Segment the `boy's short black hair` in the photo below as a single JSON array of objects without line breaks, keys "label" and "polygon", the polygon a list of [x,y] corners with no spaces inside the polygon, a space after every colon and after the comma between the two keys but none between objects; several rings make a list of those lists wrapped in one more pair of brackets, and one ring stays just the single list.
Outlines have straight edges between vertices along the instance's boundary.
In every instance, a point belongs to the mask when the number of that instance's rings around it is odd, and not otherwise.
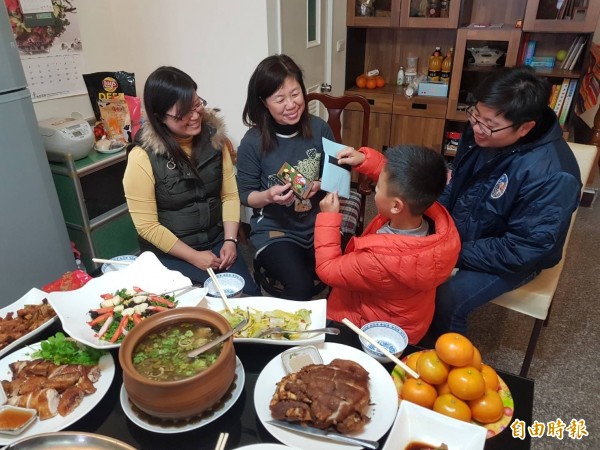
[{"label": "boy's short black hair", "polygon": [[443,191],[447,180],[447,169],[443,156],[434,150],[420,145],[400,145],[389,149],[385,153],[387,161],[384,170],[388,176],[388,195],[397,196],[407,203],[412,214],[421,215],[437,200]]}]

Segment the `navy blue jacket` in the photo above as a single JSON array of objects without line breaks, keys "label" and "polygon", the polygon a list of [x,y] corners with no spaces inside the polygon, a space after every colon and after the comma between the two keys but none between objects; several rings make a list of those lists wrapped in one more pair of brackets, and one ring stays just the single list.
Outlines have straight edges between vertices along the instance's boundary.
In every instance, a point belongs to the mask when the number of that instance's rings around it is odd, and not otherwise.
[{"label": "navy blue jacket", "polygon": [[572,214],[578,205],[581,189],[580,173],[575,157],[564,139],[555,114],[548,108],[544,114],[543,120],[523,138],[511,146],[497,150],[497,154],[476,170],[476,164],[481,148],[477,146],[474,140],[472,127],[468,124],[459,144],[451,180],[439,201],[447,207],[456,223],[463,246],[456,266],[461,269],[500,274],[533,272],[554,266],[560,261]]}]

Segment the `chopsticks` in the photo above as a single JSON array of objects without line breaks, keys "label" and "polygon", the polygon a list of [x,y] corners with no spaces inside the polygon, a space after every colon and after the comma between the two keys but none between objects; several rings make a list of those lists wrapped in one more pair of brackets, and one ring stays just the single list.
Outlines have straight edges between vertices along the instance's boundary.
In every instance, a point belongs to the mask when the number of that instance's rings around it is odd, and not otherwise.
[{"label": "chopsticks", "polygon": [[118,265],[129,265],[132,263],[129,261],[119,261],[107,259],[96,258],[92,258],[92,261],[98,263],[102,263]]},{"label": "chopsticks", "polygon": [[224,450],[225,448],[225,446],[229,436],[229,433],[220,433],[219,438],[216,445],[215,450]]},{"label": "chopsticks", "polygon": [[373,339],[354,324],[353,324],[349,319],[345,318],[341,321],[356,333],[361,336],[376,347],[376,348],[393,362],[401,367],[410,375],[414,378],[419,378],[419,374],[417,373],[383,347],[379,343]]},{"label": "chopsticks", "polygon": [[212,268],[210,266],[207,270],[208,273],[219,293],[221,297],[223,302],[231,314],[234,314],[234,310],[228,301],[227,297],[220,284]]}]

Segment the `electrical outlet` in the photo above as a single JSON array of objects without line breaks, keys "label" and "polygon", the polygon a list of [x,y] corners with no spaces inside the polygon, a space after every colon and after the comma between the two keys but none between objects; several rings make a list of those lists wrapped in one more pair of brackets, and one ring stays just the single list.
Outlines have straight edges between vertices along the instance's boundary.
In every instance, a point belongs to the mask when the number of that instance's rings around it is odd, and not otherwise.
[{"label": "electrical outlet", "polygon": [[336,42],[336,51],[339,52],[345,51],[346,47],[346,41],[345,39],[341,39]]}]

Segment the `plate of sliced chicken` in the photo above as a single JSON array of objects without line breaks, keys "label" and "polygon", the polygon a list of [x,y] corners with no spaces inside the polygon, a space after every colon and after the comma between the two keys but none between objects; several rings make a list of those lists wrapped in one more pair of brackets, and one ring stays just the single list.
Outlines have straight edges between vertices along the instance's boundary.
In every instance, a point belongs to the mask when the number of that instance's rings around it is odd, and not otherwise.
[{"label": "plate of sliced chicken", "polygon": [[36,422],[19,435],[0,434],[0,445],[6,445],[28,436],[62,430],[81,418],[97,405],[107,392],[114,378],[115,366],[113,356],[108,353],[101,357],[96,366],[85,366],[70,364],[57,365],[43,359],[32,359],[31,354],[40,348],[40,342],[11,353],[0,361],[0,379],[7,398],[7,403],[35,409],[39,413]]},{"label": "plate of sliced chicken", "polygon": [[[357,450],[357,446],[283,429],[268,423],[274,419],[306,424],[316,428],[329,430],[361,439],[377,441],[390,429],[398,410],[398,397],[391,376],[381,364],[362,351],[346,345],[326,342],[317,346],[324,364],[309,365],[296,372],[287,374],[280,356],[277,356],[266,365],[257,378],[254,395],[254,402],[258,418],[274,437],[286,445],[303,450]],[[290,396],[290,392],[297,395]]]}]

